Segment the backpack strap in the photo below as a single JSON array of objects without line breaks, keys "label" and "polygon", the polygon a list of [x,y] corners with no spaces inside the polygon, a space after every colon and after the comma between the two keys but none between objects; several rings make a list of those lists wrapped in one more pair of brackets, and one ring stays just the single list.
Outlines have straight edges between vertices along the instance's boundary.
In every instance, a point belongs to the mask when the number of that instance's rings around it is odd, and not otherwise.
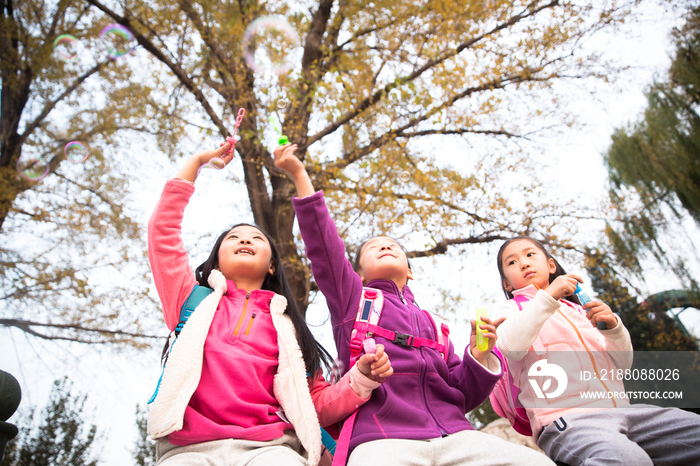
[{"label": "backpack strap", "polygon": [[195,286],[180,310],[180,314],[179,321],[175,328],[171,333],[166,342],[161,357],[162,370],[155,390],[148,402],[149,405],[154,401],[158,393],[165,369],[168,357],[179,335],[188,319],[197,307],[207,296],[214,290],[205,286],[195,285]]},{"label": "backpack strap", "polygon": [[517,304],[519,311],[523,311],[522,304],[530,300],[526,297],[522,295],[518,295],[511,299]]},{"label": "backpack strap", "polygon": [[176,337],[178,336],[188,319],[197,307],[207,296],[213,292],[214,290],[205,286],[195,285],[195,286],[180,310],[179,321],[174,331]]},{"label": "backpack strap", "polygon": [[368,288],[363,288],[363,294],[359,306],[356,318],[351,335],[350,347],[351,361],[351,367],[362,352],[364,340],[372,337],[372,332],[369,331],[369,327],[378,328],[377,324],[380,318],[383,307],[383,293],[379,290]]},{"label": "backpack strap", "polygon": [[418,348],[425,347],[436,349],[447,362],[449,347],[449,328],[443,320],[424,310],[432,322],[436,336],[436,340],[414,336],[382,328],[378,324],[383,309],[384,299],[381,290],[369,288],[363,288],[363,295],[359,305],[357,316],[351,334],[350,348],[351,360],[351,367],[362,352],[364,340],[375,335],[380,336],[399,345]]}]

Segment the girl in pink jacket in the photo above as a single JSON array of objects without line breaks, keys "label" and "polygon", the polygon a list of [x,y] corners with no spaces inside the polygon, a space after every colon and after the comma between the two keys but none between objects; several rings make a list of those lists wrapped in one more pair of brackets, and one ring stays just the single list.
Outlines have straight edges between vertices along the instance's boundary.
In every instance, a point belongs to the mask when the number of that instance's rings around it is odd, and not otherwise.
[{"label": "girl in pink jacket", "polygon": [[368,400],[373,389],[393,372],[387,356],[379,344],[376,353],[362,358],[352,372],[331,387],[322,377],[322,365],[328,366],[329,356],[309,331],[291,293],[278,249],[271,237],[256,226],[239,224],[224,232],[217,239],[208,259],[192,273],[180,235],[184,210],[194,190],[194,182],[201,167],[217,157],[227,164],[234,156],[228,143],[218,149],[200,152],[189,159],[173,179],[167,181],[149,224],[148,252],[155,283],[162,304],[166,325],[173,331],[178,323],[181,308],[195,287],[206,286],[214,290],[197,307],[172,345],[157,392],[150,406],[148,424],[149,433],[157,442],[158,465],[170,466],[203,464],[232,465],[316,465],[322,454],[320,426],[336,424]]},{"label": "girl in pink jacket", "polygon": [[[622,322],[607,305],[599,301],[592,301],[581,307],[574,294],[582,277],[566,273],[539,241],[524,235],[506,241],[499,250],[497,259],[504,292],[510,300],[497,309],[492,318],[507,317],[499,329],[497,347],[507,359],[513,381],[520,391],[518,399],[526,411],[535,441],[551,459],[570,465],[700,465],[700,416],[680,409],[628,403],[622,379],[610,375],[631,367],[633,352],[629,334]],[[583,397],[584,393],[602,392],[602,397]]]}]

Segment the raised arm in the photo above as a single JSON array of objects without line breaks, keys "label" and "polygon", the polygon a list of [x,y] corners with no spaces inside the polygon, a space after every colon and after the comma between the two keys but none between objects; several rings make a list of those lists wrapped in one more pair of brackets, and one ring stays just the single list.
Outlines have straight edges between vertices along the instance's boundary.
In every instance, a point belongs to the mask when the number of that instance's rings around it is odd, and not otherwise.
[{"label": "raised arm", "polygon": [[189,259],[181,238],[181,227],[184,211],[194,191],[194,182],[201,166],[216,157],[221,157],[224,163],[228,163],[234,155],[224,153],[231,147],[228,143],[218,149],[199,152],[187,160],[174,179],[168,180],[148,224],[148,255],[157,291],[161,300],[165,322],[168,328],[173,330],[178,323],[180,309],[196,284],[194,275],[189,265]]},{"label": "raised arm", "polygon": [[[286,145],[277,148],[274,152],[276,166],[288,172],[294,180],[297,188],[298,198],[292,199],[303,241],[306,247],[306,254],[311,263],[314,278],[320,291],[324,294],[332,316],[334,327],[349,320],[351,328],[362,291],[362,281],[354,271],[345,254],[345,247],[330,216],[321,192],[315,193],[307,173],[302,163],[294,154],[297,145]],[[336,345],[342,344],[336,339]]]}]

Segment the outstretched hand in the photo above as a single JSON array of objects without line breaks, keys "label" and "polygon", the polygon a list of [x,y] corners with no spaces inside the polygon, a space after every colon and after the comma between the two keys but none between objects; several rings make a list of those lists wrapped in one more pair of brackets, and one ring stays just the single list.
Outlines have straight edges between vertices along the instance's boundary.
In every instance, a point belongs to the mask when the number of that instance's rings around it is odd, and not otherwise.
[{"label": "outstretched hand", "polygon": [[188,159],[175,176],[175,178],[186,180],[193,183],[196,179],[201,168],[208,163],[215,159],[214,165],[218,168],[223,168],[235,157],[235,152],[228,153],[232,146],[229,142],[221,144],[218,149],[209,149],[198,152]]},{"label": "outstretched hand", "polygon": [[477,348],[476,323],[474,319],[470,320],[471,325],[470,346],[471,353],[477,361],[486,367],[486,360],[488,356],[492,351],[495,346],[497,338],[497,334],[496,329],[505,321],[506,317],[502,317],[494,321],[485,315],[481,320],[485,323],[480,326],[481,330],[485,330],[484,337],[488,338],[488,349],[485,351],[481,351]]},{"label": "outstretched hand", "polygon": [[201,151],[197,153],[193,156],[198,159],[200,166],[202,166],[210,162],[212,159],[219,158],[223,161],[223,166],[227,165],[233,159],[235,155],[235,151],[230,151],[233,145],[229,142],[224,142],[226,143],[221,143],[219,149],[210,149]]},{"label": "outstretched hand", "polygon": [[295,154],[298,147],[296,144],[286,144],[276,148],[273,153],[275,166],[289,173],[294,177],[301,171],[306,169],[301,161]]}]

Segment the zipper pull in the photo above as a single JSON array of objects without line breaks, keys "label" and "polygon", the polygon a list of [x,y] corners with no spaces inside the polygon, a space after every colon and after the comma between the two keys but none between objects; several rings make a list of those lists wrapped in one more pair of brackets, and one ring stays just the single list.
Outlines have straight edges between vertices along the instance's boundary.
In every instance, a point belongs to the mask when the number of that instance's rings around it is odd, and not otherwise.
[{"label": "zipper pull", "polygon": [[402,292],[397,293],[399,294],[400,299],[405,306],[408,303],[405,300],[403,295]]},{"label": "zipper pull", "polygon": [[248,325],[246,329],[245,333],[246,337],[249,333],[251,329],[253,322],[253,321],[257,314],[256,312],[253,312],[251,317],[250,317]]},{"label": "zipper pull", "polygon": [[250,297],[251,292],[249,290],[246,295],[246,299],[249,299]]}]

